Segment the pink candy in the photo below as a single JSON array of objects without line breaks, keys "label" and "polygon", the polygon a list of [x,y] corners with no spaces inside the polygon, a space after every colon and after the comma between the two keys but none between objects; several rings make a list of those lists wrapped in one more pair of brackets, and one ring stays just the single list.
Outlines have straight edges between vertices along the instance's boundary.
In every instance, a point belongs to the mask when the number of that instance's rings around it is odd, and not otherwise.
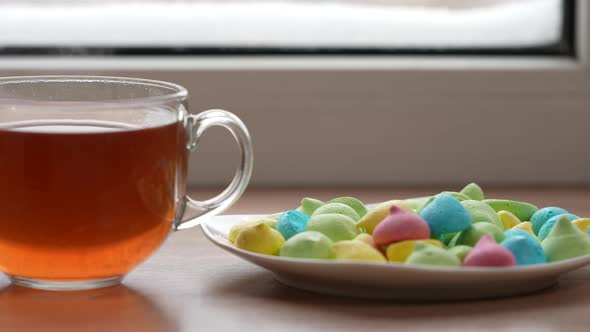
[{"label": "pink candy", "polygon": [[516,265],[516,260],[513,254],[506,248],[497,244],[493,238],[489,235],[484,235],[477,243],[464,260],[464,266],[483,267],[504,267]]},{"label": "pink candy", "polygon": [[417,215],[409,212],[395,205],[390,208],[390,214],[381,222],[377,225],[373,231],[373,239],[378,246],[387,245],[391,243],[408,240],[417,240],[430,238],[430,229],[426,221]]}]

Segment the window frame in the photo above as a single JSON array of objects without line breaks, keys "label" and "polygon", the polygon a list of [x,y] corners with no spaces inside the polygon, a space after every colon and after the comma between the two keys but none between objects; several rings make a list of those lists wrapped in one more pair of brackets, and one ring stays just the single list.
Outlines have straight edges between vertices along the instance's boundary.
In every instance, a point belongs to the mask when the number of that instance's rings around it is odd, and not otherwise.
[{"label": "window frame", "polygon": [[[589,153],[579,153],[583,142],[590,142],[590,132],[584,129],[590,118],[590,2],[576,0],[575,56],[519,56],[511,57],[458,55],[434,57],[428,56],[319,56],[131,57],[87,57],[59,58],[47,56],[28,57],[0,56],[0,76],[51,74],[92,74],[143,77],[176,82],[186,87],[191,93],[191,111],[196,113],[209,108],[224,108],[239,114],[250,128],[254,139],[256,159],[252,184],[262,186],[368,185],[448,184],[476,180],[486,183],[511,184],[590,184]],[[191,157],[194,170],[188,180],[191,185],[217,186],[227,182],[231,177],[237,156],[230,137],[221,132],[212,132],[204,140],[200,152]],[[483,125],[464,122],[480,119],[487,120]],[[519,144],[512,144],[522,125],[522,136],[517,137]],[[547,153],[553,154],[556,159],[547,158]]]}]

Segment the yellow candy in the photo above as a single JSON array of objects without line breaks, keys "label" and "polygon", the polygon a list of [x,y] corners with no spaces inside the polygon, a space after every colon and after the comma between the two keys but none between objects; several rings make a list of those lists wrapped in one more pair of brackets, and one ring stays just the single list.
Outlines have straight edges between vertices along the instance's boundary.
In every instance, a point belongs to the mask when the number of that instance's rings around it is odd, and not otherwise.
[{"label": "yellow candy", "polygon": [[350,260],[363,261],[382,262],[386,262],[385,257],[374,248],[366,243],[360,241],[350,240],[345,241],[341,241],[334,244],[333,247],[335,254],[335,258],[338,260]]},{"label": "yellow candy", "polygon": [[238,235],[236,239],[235,244],[238,248],[262,254],[273,255],[278,255],[280,250],[286,241],[279,232],[264,223],[261,223],[257,225],[252,225],[243,229]]},{"label": "yellow candy", "polygon": [[515,215],[508,211],[502,211],[496,212],[502,222],[504,231],[512,228],[521,222]]},{"label": "yellow candy", "polygon": [[251,226],[255,226],[263,223],[268,225],[269,227],[274,228],[277,222],[276,220],[270,219],[261,219],[257,220],[251,220],[242,222],[235,225],[231,228],[229,234],[228,239],[231,243],[235,243],[238,236],[241,231]]},{"label": "yellow candy", "polygon": [[392,244],[388,246],[386,253],[387,258],[391,262],[397,262],[401,263],[405,262],[408,257],[413,253],[414,249],[415,243],[422,242],[430,244],[442,248],[443,246],[442,242],[432,239],[426,239],[424,240],[411,240],[403,241]]},{"label": "yellow candy", "polygon": [[572,221],[573,224],[585,234],[588,234],[588,230],[590,227],[590,218],[582,218]]},{"label": "yellow candy", "polygon": [[535,237],[539,242],[541,242],[540,240],[533,231],[532,227],[532,223],[528,221],[523,221],[525,222],[522,222],[513,227],[512,229],[518,229],[523,230],[529,233]]},{"label": "yellow candy", "polygon": [[369,245],[373,247],[375,247],[375,244],[373,239],[372,236],[366,233],[360,233],[360,234],[356,236],[353,240],[356,241],[360,241]]},{"label": "yellow candy", "polygon": [[391,201],[384,202],[378,205],[378,206],[371,210],[357,222],[357,227],[362,228],[367,232],[365,233],[371,234],[376,226],[387,216],[392,205],[396,205],[408,211],[413,212],[413,209],[409,206],[402,200],[389,200]]}]

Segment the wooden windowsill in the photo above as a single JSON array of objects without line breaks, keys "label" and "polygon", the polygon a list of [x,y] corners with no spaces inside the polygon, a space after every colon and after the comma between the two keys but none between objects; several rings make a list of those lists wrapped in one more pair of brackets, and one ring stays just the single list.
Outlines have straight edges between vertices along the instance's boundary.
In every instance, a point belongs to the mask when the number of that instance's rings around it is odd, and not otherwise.
[{"label": "wooden windowsill", "polygon": [[[226,253],[208,242],[196,226],[186,231],[175,232],[155,255],[126,278],[125,286],[89,292],[55,293],[28,290],[8,285],[7,279],[0,279],[0,306],[0,331],[23,331],[52,328],[62,331],[105,331],[109,330],[140,331],[365,331],[373,330],[388,331],[448,330],[453,331],[496,331],[499,326],[517,331],[550,330],[586,330],[589,321],[587,303],[590,296],[590,267],[563,275],[558,286],[539,293],[521,297],[494,300],[425,304],[353,299],[318,295],[289,288],[275,281],[271,273]],[[445,188],[399,189],[250,189],[228,213],[263,213],[294,208],[303,195],[325,199],[345,195],[355,196],[367,202],[373,202],[400,197],[428,195]],[[498,188],[485,190],[489,196],[527,200],[540,205],[557,205],[584,216],[590,216],[590,188],[569,188],[509,189]],[[216,193],[210,190],[191,191],[198,198],[206,198]]]}]

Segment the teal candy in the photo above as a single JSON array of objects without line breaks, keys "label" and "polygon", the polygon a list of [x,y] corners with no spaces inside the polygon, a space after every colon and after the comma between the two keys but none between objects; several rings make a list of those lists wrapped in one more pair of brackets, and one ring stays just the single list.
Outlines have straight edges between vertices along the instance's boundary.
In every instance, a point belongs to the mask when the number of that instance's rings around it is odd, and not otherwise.
[{"label": "teal candy", "polygon": [[[517,265],[525,265],[542,264],[547,262],[547,259],[544,253],[543,248],[540,243],[527,232],[521,231],[523,232],[515,232],[504,240],[501,245],[509,250],[515,257]],[[519,234],[523,233],[527,235]]]},{"label": "teal candy", "polygon": [[439,196],[437,195],[433,196],[432,196],[425,201],[424,200],[423,204],[416,208],[416,213],[419,214]]},{"label": "teal candy", "polygon": [[288,239],[297,234],[305,231],[308,222],[310,218],[307,214],[295,210],[291,210],[284,213],[280,216],[277,222],[276,227],[277,231],[279,231],[284,238]]},{"label": "teal candy", "polygon": [[539,242],[533,235],[521,229],[510,229],[505,231],[504,230],[505,238],[506,239],[507,239],[514,236],[523,236],[530,237],[531,239],[536,241]]},{"label": "teal candy", "polygon": [[432,196],[425,200],[423,204],[416,208],[416,213],[419,214],[422,212],[424,208],[426,208],[429,204],[442,195],[450,195],[457,199],[459,201],[469,200],[472,198],[462,193],[445,191],[433,196]]},{"label": "teal candy", "polygon": [[551,231],[557,222],[560,217],[565,216],[571,221],[575,220],[580,218],[581,217],[568,213],[564,214],[557,215],[551,218],[544,223],[540,230],[538,234],[538,236],[541,241],[545,239]]},{"label": "teal candy", "polygon": [[450,194],[440,194],[432,202],[421,211],[420,215],[428,224],[431,230],[431,234],[443,234],[463,231],[471,226],[472,222],[470,214],[460,202]]},{"label": "teal candy", "polygon": [[539,210],[533,214],[530,221],[532,225],[533,232],[538,235],[540,230],[545,222],[546,222],[553,217],[559,215],[563,214],[567,214],[569,212],[559,207],[546,207]]}]

